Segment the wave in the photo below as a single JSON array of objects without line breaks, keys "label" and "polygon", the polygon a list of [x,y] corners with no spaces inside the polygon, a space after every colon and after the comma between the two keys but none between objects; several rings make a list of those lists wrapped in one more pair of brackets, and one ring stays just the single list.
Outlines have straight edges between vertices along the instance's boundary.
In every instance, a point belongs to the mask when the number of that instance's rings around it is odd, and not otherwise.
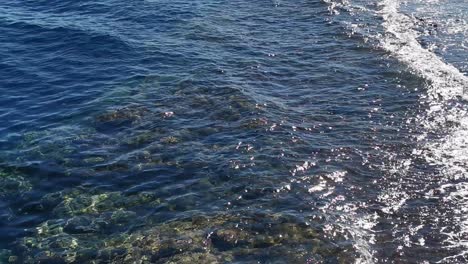
[{"label": "wave", "polygon": [[[87,15],[73,14],[59,15],[46,12],[32,11],[22,8],[8,8],[0,6],[0,26],[12,28],[29,32],[22,38],[25,38],[40,34],[44,32],[54,32],[61,35],[63,39],[78,37],[85,39],[87,38],[102,39],[104,43],[118,43],[119,47],[129,52],[137,42],[125,36],[124,32],[119,29],[120,23],[116,22],[113,18],[102,16],[102,17]],[[52,36],[43,36],[47,38]]]},{"label": "wave", "polygon": [[[449,203],[451,207],[439,205],[437,214],[442,218],[450,217],[451,224],[457,227],[452,229],[447,226],[438,226],[440,235],[445,237],[438,245],[448,252],[439,258],[439,262],[462,261],[468,260],[468,207],[468,90],[468,78],[458,69],[445,61],[430,49],[424,47],[420,40],[422,31],[417,29],[423,19],[401,12],[401,1],[389,0],[371,3],[367,2],[342,0],[324,0],[329,6],[330,15],[337,16],[346,13],[344,20],[339,21],[353,34],[357,34],[376,49],[384,51],[407,67],[410,72],[426,81],[420,97],[423,113],[409,118],[407,122],[419,127],[415,147],[407,159],[396,153],[387,153],[386,173],[391,175],[392,180],[385,179],[378,201],[382,203],[381,211],[392,217],[406,206],[413,195],[401,185],[412,183],[406,179],[417,177],[421,190],[428,189],[429,196],[434,193],[441,193],[439,204]],[[427,176],[413,175],[420,158],[437,171],[438,176],[431,179]],[[400,234],[401,237],[394,237],[394,241],[399,241],[407,246],[410,240],[417,240],[418,226],[409,226],[407,234]],[[362,22],[370,17],[375,21],[381,21],[377,26]],[[424,237],[419,237],[419,243],[424,247]],[[371,228],[360,232],[374,233]],[[369,263],[374,258],[370,257],[365,261]],[[430,182],[435,180],[439,181],[435,185]],[[412,225],[404,220],[403,224]],[[376,222],[369,226],[376,226]],[[367,254],[373,250],[366,250]]]},{"label": "wave", "polygon": [[[413,72],[429,81],[426,94],[422,98],[429,106],[423,117],[416,120],[424,127],[426,132],[418,138],[422,143],[420,151],[415,149],[414,153],[421,154],[428,163],[438,168],[443,176],[440,182],[441,187],[448,182],[452,182],[453,191],[446,194],[444,199],[453,204],[455,213],[452,222],[459,227],[458,233],[451,232],[444,235],[448,236],[443,243],[444,248],[457,248],[462,251],[460,253],[440,259],[440,263],[455,260],[467,260],[468,254],[468,215],[466,209],[468,202],[467,182],[468,176],[468,114],[466,102],[467,98],[468,78],[455,67],[445,62],[434,53],[422,46],[418,41],[419,33],[414,29],[414,18],[403,14],[399,10],[400,2],[387,0],[382,3],[381,13],[384,22],[385,36],[382,40],[382,47],[399,60],[409,66]],[[442,135],[441,137],[435,138],[428,136],[432,133]]]},{"label": "wave", "polygon": [[429,50],[424,48],[418,41],[419,36],[418,31],[411,29],[415,27],[415,18],[411,17],[399,12],[400,2],[387,0],[381,3],[381,10],[379,12],[383,19],[383,26],[385,30],[385,34],[381,41],[381,47],[392,54],[396,58],[410,67],[413,72],[423,77],[431,82],[429,94],[434,101],[445,101],[459,97],[464,97],[466,100],[466,90],[468,86],[468,78],[461,73],[458,69],[451,65],[446,63],[434,53]]}]

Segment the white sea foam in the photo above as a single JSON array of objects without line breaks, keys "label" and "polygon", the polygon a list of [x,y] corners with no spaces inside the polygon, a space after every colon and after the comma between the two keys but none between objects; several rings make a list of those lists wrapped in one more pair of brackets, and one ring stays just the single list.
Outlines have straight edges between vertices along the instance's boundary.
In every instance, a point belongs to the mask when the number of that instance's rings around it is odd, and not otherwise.
[{"label": "white sea foam", "polygon": [[414,18],[399,12],[399,1],[393,0],[386,0],[381,3],[381,10],[379,11],[384,21],[383,25],[385,30],[385,34],[381,39],[381,47],[389,52],[400,61],[408,65],[414,73],[415,73],[431,82],[429,93],[435,104],[443,104],[448,100],[460,97],[466,98],[466,92],[468,88],[468,79],[455,67],[445,62],[434,53],[429,50],[424,48],[418,41],[419,35],[418,31],[411,29],[415,27],[414,22]]},{"label": "white sea foam", "polygon": [[[409,123],[415,121],[423,127],[422,132],[416,139],[420,142],[418,149],[413,150],[412,156],[416,159],[421,157],[431,164],[440,169],[441,179],[439,185],[448,191],[442,197],[455,206],[453,224],[458,226],[461,232],[456,234],[441,230],[447,238],[443,246],[451,249],[455,248],[459,253],[441,260],[441,262],[468,260],[468,193],[468,78],[456,67],[446,62],[434,52],[433,45],[426,48],[420,43],[420,39],[428,30],[417,30],[421,19],[404,13],[400,10],[403,2],[396,0],[384,0],[376,3],[375,7],[368,9],[362,6],[370,3],[357,0],[353,1],[341,0],[324,0],[329,6],[329,12],[333,15],[338,15],[344,11],[354,16],[367,15],[374,16],[383,20],[382,24],[377,26],[355,23],[356,19],[342,21],[351,32],[360,34],[365,41],[369,39],[376,43],[377,48],[384,50],[408,67],[411,72],[427,81],[425,92],[421,97],[421,102],[428,105],[427,109],[423,115],[416,117],[410,118]],[[378,199],[383,205],[383,212],[390,215],[399,210],[405,205],[409,196],[401,185],[401,178],[383,189]],[[412,164],[411,159],[399,162],[394,154],[388,152],[390,163],[384,166],[388,173],[393,174],[397,177],[407,174]],[[454,29],[453,23],[446,30],[449,34],[462,33],[467,21],[461,21],[462,26]],[[445,4],[436,0],[417,4],[424,4],[426,11],[436,5]],[[420,245],[424,245],[425,241],[423,237],[416,239]],[[408,240],[415,232],[403,238]],[[441,135],[438,137],[429,137],[430,134]],[[364,231],[372,234],[372,229],[368,229]]]},{"label": "white sea foam", "polygon": [[468,253],[468,242],[466,238],[468,234],[468,184],[468,128],[467,96],[468,78],[455,67],[445,62],[430,50],[423,47],[418,40],[420,33],[414,29],[414,18],[399,12],[400,1],[386,0],[381,3],[380,13],[384,21],[383,26],[385,30],[385,34],[381,40],[381,47],[405,64],[416,74],[429,81],[427,95],[422,97],[429,105],[424,117],[417,119],[427,132],[444,133],[442,137],[438,139],[427,138],[427,133],[418,138],[423,143],[420,150],[413,151],[413,153],[421,153],[428,163],[438,166],[443,176],[441,185],[449,181],[457,181],[454,187],[455,191],[446,194],[444,198],[454,204],[453,212],[454,216],[452,225],[458,225],[460,233],[456,234],[446,233],[447,238],[443,246],[450,248],[456,248],[460,253],[441,260],[441,262],[448,262],[454,260],[467,259]]}]

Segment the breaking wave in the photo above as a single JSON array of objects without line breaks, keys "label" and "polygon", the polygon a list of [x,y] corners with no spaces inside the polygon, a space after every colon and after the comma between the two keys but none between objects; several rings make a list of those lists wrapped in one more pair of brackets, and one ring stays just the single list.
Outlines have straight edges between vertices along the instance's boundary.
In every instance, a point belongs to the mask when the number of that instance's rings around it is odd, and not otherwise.
[{"label": "breaking wave", "polygon": [[[345,26],[350,35],[359,35],[362,40],[377,49],[384,51],[407,67],[407,71],[424,80],[420,96],[421,111],[416,115],[408,118],[405,126],[413,126],[414,146],[410,153],[386,153],[386,164],[382,166],[386,176],[381,181],[381,192],[377,199],[382,205],[383,218],[390,219],[392,227],[387,229],[390,237],[393,250],[400,258],[408,261],[411,248],[420,247],[414,252],[428,252],[435,249],[443,249],[443,253],[435,254],[432,259],[442,263],[468,261],[468,162],[468,107],[467,102],[468,79],[461,71],[434,52],[430,47],[426,47],[420,39],[435,30],[441,30],[437,23],[437,18],[425,19],[413,13],[408,14],[401,10],[409,4],[400,1],[388,0],[376,2],[324,0],[329,4],[329,13],[340,18],[336,20]],[[371,233],[386,230],[371,228],[384,220],[373,218],[375,222],[364,232]],[[428,202],[433,205],[414,209],[414,203]],[[387,254],[380,252],[378,259],[394,259]],[[366,23],[368,19],[382,22],[377,25]],[[424,168],[433,168],[434,173],[428,173]],[[432,240],[431,245],[427,245],[428,240]],[[419,261],[425,258],[421,254]]]}]

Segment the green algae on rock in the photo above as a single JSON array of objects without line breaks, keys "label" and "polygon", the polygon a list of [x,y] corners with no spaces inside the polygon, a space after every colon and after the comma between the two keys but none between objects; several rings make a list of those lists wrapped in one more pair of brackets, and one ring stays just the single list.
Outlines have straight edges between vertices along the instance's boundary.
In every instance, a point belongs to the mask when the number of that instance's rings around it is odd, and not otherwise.
[{"label": "green algae on rock", "polygon": [[31,190],[32,186],[30,182],[22,175],[16,172],[12,171],[12,172],[0,169],[0,197],[13,196],[18,194],[24,192]]},{"label": "green algae on rock", "polygon": [[84,214],[103,213],[101,212],[113,211],[121,209],[128,208],[140,205],[158,205],[162,202],[155,194],[147,192],[143,192],[133,195],[124,195],[120,192],[113,192],[97,194],[83,193],[72,193],[74,192],[62,195],[63,201],[54,208],[54,214],[61,216],[70,216]]},{"label": "green algae on rock", "polygon": [[[265,249],[283,253],[277,258],[283,261],[301,261],[311,258],[319,259],[332,256],[338,260],[346,257],[342,250],[322,236],[318,230],[289,216],[275,215],[218,214],[214,215],[195,215],[189,218],[160,223],[156,223],[133,230],[117,231],[111,228],[99,230],[99,226],[114,221],[130,222],[137,217],[136,213],[119,209],[106,216],[105,214],[92,214],[84,216],[77,216],[64,220],[58,220],[54,223],[50,222],[45,223],[31,236],[18,241],[15,253],[18,257],[18,261],[13,263],[36,263],[36,256],[41,256],[43,263],[50,261],[56,261],[60,263],[224,263],[239,260],[247,260],[253,256],[258,257]],[[296,254],[288,253],[288,247],[301,247],[303,254]]]},{"label": "green algae on rock", "polygon": [[132,105],[126,107],[114,110],[111,110],[105,113],[103,113],[95,117],[95,121],[99,123],[120,122],[126,122],[124,121],[134,122],[140,120],[144,116],[150,112],[149,109],[143,106]]},{"label": "green algae on rock", "polygon": [[160,140],[162,143],[169,144],[177,144],[179,141],[179,139],[173,136],[167,136],[169,137],[165,137]]}]

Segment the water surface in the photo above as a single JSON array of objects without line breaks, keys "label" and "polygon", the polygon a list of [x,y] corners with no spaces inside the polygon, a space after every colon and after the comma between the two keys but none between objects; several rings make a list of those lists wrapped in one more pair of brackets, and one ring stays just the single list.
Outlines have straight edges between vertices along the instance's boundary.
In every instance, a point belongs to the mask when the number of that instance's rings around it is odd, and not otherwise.
[{"label": "water surface", "polygon": [[0,235],[0,262],[28,263],[217,263],[463,263],[467,257],[467,215],[468,137],[466,57],[467,5],[462,1],[306,1],[196,1],[7,1],[0,4],[0,93]]}]

